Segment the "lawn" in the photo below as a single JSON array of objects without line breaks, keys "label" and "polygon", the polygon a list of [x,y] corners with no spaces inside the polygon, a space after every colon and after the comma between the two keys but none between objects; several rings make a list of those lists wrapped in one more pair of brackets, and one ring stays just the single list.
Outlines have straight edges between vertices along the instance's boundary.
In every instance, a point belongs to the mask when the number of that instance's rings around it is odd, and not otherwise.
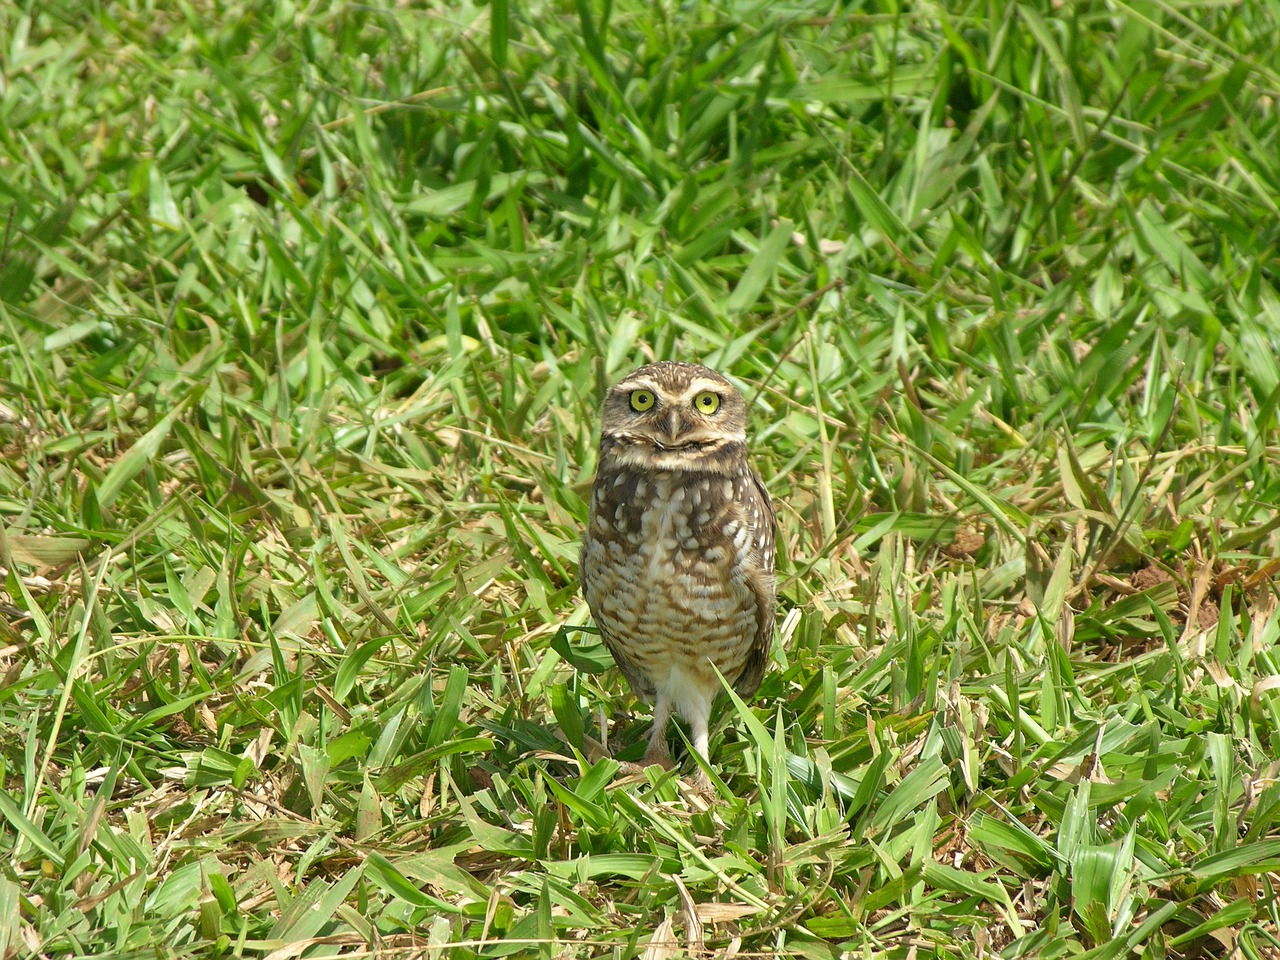
[{"label": "lawn", "polygon": [[[1280,957],[1280,51],[1275,0],[898,3],[803,0],[564,0],[346,3],[333,0],[10,0],[0,13],[0,958],[357,957]],[[740,384],[751,407],[750,449],[779,512],[778,634],[762,690],[749,704],[723,699],[711,733],[717,796],[693,794],[688,743],[671,728],[679,770],[624,777],[617,763],[643,754],[650,716],[609,663],[577,588],[577,558],[605,388],[653,358],[704,361]]]}]

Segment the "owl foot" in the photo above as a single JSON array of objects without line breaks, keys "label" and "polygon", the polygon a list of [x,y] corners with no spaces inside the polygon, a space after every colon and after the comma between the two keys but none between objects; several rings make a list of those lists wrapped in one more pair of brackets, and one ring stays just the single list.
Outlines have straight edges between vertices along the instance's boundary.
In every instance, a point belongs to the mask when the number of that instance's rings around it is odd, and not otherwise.
[{"label": "owl foot", "polygon": [[620,761],[620,771],[626,775],[642,773],[646,767],[657,766],[665,770],[672,770],[674,765],[668,754],[654,755],[647,753],[640,762]]},{"label": "owl foot", "polygon": [[639,763],[628,761],[620,761],[619,772],[626,776],[642,774],[646,767],[657,766],[665,770],[671,770],[674,766],[669,754],[665,749],[655,750],[651,745],[642,759]]},{"label": "owl foot", "polygon": [[647,767],[654,766],[658,766],[665,770],[672,769],[672,765],[669,761],[666,763],[651,763],[628,761],[619,761],[619,766],[618,773],[623,776],[633,776],[642,775]]},{"label": "owl foot", "polygon": [[640,766],[659,766],[665,770],[673,769],[674,765],[664,743],[657,744],[651,743],[641,762]]},{"label": "owl foot", "polygon": [[704,798],[715,796],[716,792],[714,785],[711,780],[709,775],[700,768],[688,782],[691,791]]}]

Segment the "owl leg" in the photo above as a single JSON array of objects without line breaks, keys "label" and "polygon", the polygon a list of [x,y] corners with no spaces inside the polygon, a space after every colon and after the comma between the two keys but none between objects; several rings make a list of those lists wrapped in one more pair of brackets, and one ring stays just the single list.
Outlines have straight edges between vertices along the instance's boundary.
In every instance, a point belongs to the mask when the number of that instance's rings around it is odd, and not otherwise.
[{"label": "owl leg", "polygon": [[[705,763],[710,767],[709,750],[709,723],[711,701],[699,705],[697,709],[691,711],[686,717],[690,727],[693,748]],[[705,794],[714,793],[714,788],[709,776],[703,768],[699,767],[693,779],[693,789]]]},{"label": "owl leg", "polygon": [[662,692],[657,695],[653,715],[653,728],[647,749],[642,762],[643,766],[658,765],[665,769],[670,769],[673,765],[671,760],[666,738],[666,732],[673,709],[671,698]]}]

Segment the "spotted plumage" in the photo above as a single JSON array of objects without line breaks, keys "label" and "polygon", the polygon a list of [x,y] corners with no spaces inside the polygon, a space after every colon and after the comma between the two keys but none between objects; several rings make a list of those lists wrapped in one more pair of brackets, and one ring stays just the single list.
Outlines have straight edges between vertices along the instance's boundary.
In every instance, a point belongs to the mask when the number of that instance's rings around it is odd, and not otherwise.
[{"label": "spotted plumage", "polygon": [[664,361],[639,368],[615,385],[606,397],[602,419],[600,458],[581,555],[582,589],[607,646],[635,693],[654,703],[654,727],[644,762],[670,765],[665,732],[673,711],[688,722],[696,751],[707,759],[710,708],[721,687],[715,669],[745,698],[754,694],[764,673],[774,628],[775,515],[769,496],[747,460],[745,437],[745,400],[726,378],[707,367]]}]

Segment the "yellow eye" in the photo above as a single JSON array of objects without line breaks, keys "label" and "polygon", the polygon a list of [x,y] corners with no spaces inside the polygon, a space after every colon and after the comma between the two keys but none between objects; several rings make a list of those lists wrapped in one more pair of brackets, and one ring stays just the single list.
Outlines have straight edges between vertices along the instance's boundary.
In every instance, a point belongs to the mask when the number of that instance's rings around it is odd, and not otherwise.
[{"label": "yellow eye", "polygon": [[694,399],[693,404],[696,410],[704,414],[713,414],[719,409],[721,401],[719,395],[710,391],[705,391],[698,394]]},{"label": "yellow eye", "polygon": [[646,390],[635,390],[630,393],[630,405],[632,409],[638,412],[644,412],[649,410],[654,406],[655,400],[654,394],[650,391]]}]

